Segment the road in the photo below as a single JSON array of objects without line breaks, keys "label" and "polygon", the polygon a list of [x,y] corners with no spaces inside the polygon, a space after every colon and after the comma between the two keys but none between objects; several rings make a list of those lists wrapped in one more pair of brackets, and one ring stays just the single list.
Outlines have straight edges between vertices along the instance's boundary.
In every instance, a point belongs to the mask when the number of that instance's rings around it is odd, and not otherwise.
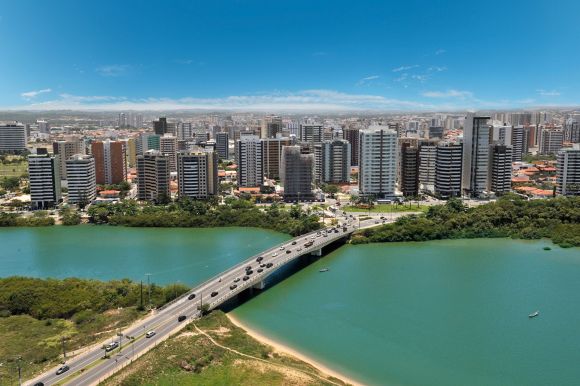
[{"label": "road", "polygon": [[[80,354],[66,362],[70,369],[63,374],[55,375],[59,365],[38,377],[25,383],[25,385],[34,385],[38,382],[48,385],[69,385],[81,386],[95,385],[143,354],[185,326],[188,320],[200,317],[201,304],[207,304],[212,310],[246,289],[259,284],[272,273],[282,266],[304,254],[312,253],[333,242],[352,233],[359,228],[359,220],[348,216],[341,215],[337,218],[345,227],[337,227],[333,230],[325,229],[294,238],[243,261],[191,290],[183,296],[155,311],[150,316],[136,322],[131,326],[123,331],[121,337],[116,336],[87,348],[84,353]],[[103,345],[117,340],[121,346],[110,352],[108,358],[104,358]],[[377,219],[360,221],[360,228],[377,226]],[[149,331],[156,331],[155,335],[149,339],[144,336]],[[179,323],[178,316],[185,315],[187,320]],[[252,266],[252,273],[248,274],[246,270],[248,266]],[[259,262],[255,261],[260,256],[264,259]],[[194,298],[190,300],[189,296],[194,294]],[[260,264],[267,265],[260,268]]]}]

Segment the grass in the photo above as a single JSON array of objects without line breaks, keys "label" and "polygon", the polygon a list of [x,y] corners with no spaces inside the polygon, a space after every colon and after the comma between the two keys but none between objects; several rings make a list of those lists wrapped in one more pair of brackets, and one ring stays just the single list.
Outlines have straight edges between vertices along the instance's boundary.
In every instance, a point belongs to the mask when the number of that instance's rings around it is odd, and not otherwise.
[{"label": "grass", "polygon": [[[426,212],[430,206],[424,205],[410,204],[403,204],[399,205],[395,204],[377,204],[370,209],[370,213],[388,213],[411,212]],[[339,208],[341,211],[350,212],[369,212],[369,210],[362,208],[358,208],[354,206],[347,206]]]},{"label": "grass", "polygon": [[[162,343],[117,374],[102,384],[107,386],[116,385],[182,385],[186,386],[201,385],[329,385],[344,383],[332,378],[326,378],[314,368],[298,359],[273,352],[271,347],[264,345],[250,337],[241,329],[232,324],[222,311],[215,311],[202,319],[189,324],[182,332]],[[207,333],[219,344],[255,358],[249,358],[216,345],[204,335],[199,333],[195,326]]]},{"label": "grass", "polygon": [[78,324],[70,320],[58,319],[39,320],[27,315],[19,315],[0,318],[0,364],[0,385],[18,385],[16,357],[22,356],[22,379],[29,379],[62,361],[62,336],[66,338],[65,346],[68,352],[72,351],[101,340],[113,334],[115,329],[129,324],[141,315],[134,307],[120,310],[113,310],[100,314],[94,315],[91,319]]},{"label": "grass", "polygon": [[28,162],[24,161],[18,164],[8,164],[0,163],[0,179],[4,177],[19,177],[28,171]]}]

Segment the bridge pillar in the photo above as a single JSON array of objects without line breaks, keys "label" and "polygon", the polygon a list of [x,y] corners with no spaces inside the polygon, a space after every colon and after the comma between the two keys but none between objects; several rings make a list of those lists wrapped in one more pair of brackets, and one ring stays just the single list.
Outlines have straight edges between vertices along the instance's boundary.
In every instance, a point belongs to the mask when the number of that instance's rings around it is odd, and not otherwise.
[{"label": "bridge pillar", "polygon": [[252,286],[252,289],[256,289],[263,290],[266,286],[265,281],[261,280],[263,281],[261,281],[257,283]]},{"label": "bridge pillar", "polygon": [[321,255],[322,257],[322,247],[321,249],[315,250],[311,252],[311,255],[320,257]]}]

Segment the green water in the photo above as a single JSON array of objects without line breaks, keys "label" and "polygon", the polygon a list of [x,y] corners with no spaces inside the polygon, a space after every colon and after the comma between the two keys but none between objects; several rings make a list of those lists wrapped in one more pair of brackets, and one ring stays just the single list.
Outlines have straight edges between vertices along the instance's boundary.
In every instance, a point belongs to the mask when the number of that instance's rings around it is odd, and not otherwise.
[{"label": "green water", "polygon": [[[254,298],[234,311],[236,317],[258,331],[360,382],[377,385],[580,385],[580,249],[561,249],[546,241],[533,242],[506,240],[457,240],[420,243],[381,244],[343,247]],[[540,309],[540,316],[530,320],[527,314]],[[330,272],[318,273],[321,267],[330,267]],[[547,245],[553,246],[551,252],[541,249]]]},{"label": "green water", "polygon": [[84,225],[71,227],[60,226],[37,228],[0,228],[0,277],[16,275],[36,277],[52,277],[56,278],[77,277],[106,280],[124,278],[146,280],[145,273],[151,273],[151,281],[161,284],[179,282],[189,285],[200,283],[238,262],[291,237],[282,234],[254,228],[225,228],[203,229],[177,228],[132,228]]}]

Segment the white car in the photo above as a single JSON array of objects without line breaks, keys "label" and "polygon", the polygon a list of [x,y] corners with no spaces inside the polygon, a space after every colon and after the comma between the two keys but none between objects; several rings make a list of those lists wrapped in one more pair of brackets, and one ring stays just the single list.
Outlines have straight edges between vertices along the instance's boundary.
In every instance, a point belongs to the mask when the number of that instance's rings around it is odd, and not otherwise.
[{"label": "white car", "polygon": [[283,246],[282,246],[278,249],[283,250],[286,248]]},{"label": "white car", "polygon": [[146,338],[150,338],[154,336],[155,334],[156,336],[156,332],[154,331],[150,331],[146,333]]},{"label": "white car", "polygon": [[277,253],[273,253],[272,256],[275,257],[277,256]]}]

